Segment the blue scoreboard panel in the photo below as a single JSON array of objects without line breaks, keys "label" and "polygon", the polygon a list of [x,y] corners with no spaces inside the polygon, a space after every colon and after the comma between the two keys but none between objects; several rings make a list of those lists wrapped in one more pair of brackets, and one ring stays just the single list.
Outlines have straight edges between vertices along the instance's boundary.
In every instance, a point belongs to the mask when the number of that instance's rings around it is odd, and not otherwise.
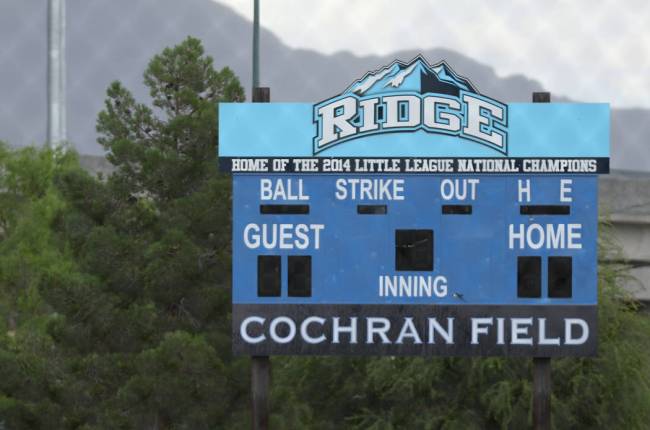
[{"label": "blue scoreboard panel", "polygon": [[[445,76],[455,77],[454,85],[461,88],[456,98],[430,91],[414,96],[413,91],[365,93],[353,91],[371,77],[407,72],[416,60],[359,80],[341,95],[314,106],[302,104],[224,104],[220,106],[220,164],[233,174],[233,348],[236,353],[253,355],[303,354],[584,356],[595,354],[597,345],[597,246],[598,224],[597,174],[608,172],[608,105],[572,104],[532,104],[504,105],[476,93],[470,83],[442,66],[428,66],[443,84]],[[436,121],[453,127],[456,119],[462,131],[455,134],[436,130]],[[368,109],[383,120],[374,129]],[[475,110],[467,94],[482,101]],[[392,124],[397,124],[390,134],[379,132]],[[419,96],[421,114],[414,113]],[[437,98],[427,109],[427,97]],[[346,130],[361,136],[345,137]],[[391,118],[390,108],[399,111]]]}]

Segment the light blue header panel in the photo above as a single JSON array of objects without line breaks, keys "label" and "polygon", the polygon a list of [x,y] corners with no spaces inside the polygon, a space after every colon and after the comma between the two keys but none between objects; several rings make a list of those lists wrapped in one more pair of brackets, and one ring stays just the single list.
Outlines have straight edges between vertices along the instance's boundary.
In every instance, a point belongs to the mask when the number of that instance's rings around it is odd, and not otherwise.
[{"label": "light blue header panel", "polygon": [[[508,157],[609,157],[610,110],[607,104],[529,103],[508,104]],[[313,117],[313,104],[299,103],[220,103],[219,108],[219,157],[313,157],[313,139],[317,132]],[[454,136],[430,133],[420,130],[412,132],[392,132],[361,137],[343,142],[318,153],[318,157],[505,157],[507,156],[479,143]]]}]

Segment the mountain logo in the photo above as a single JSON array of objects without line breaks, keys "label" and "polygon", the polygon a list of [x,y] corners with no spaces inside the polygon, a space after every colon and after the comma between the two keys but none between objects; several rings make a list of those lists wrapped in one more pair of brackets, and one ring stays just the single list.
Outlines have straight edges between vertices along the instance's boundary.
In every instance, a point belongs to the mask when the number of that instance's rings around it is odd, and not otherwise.
[{"label": "mountain logo", "polygon": [[313,151],[317,154],[345,141],[369,135],[391,132],[408,132],[419,131],[456,136],[483,144],[507,156],[507,105],[480,94],[469,80],[459,75],[444,61],[431,65],[420,55],[406,63],[396,60],[390,65],[368,73],[353,83],[339,95],[314,105],[314,122],[317,127]]}]

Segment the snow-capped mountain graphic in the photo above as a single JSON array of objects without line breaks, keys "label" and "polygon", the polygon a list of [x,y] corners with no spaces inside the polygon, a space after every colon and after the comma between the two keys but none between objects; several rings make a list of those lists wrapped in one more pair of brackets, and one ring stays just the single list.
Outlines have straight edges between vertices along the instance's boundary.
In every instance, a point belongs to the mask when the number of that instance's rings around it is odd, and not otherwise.
[{"label": "snow-capped mountain graphic", "polygon": [[353,93],[360,96],[379,94],[394,91],[398,88],[403,91],[414,91],[421,94],[430,93],[446,94],[455,96],[459,95],[460,90],[476,93],[478,92],[469,80],[458,75],[444,61],[431,65],[420,55],[407,63],[397,61],[377,71],[367,73],[364,77],[352,84],[344,93]]}]

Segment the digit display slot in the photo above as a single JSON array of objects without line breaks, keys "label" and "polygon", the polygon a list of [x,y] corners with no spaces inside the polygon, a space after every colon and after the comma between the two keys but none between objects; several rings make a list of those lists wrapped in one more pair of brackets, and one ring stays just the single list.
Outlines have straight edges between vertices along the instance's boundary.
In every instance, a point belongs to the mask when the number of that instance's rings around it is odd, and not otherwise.
[{"label": "digit display slot", "polygon": [[517,297],[522,298],[541,298],[541,257],[537,256],[521,256],[517,258]]},{"label": "digit display slot", "polygon": [[312,292],[311,259],[311,256],[288,256],[288,293],[289,297],[312,297]]},{"label": "digit display slot", "polygon": [[548,257],[548,293],[550,298],[572,298],[572,257],[556,257]]},{"label": "digit display slot", "polygon": [[472,215],[472,205],[442,205],[442,215]]},{"label": "digit display slot", "polygon": [[277,256],[259,255],[257,263],[257,289],[258,297],[279,297],[281,294],[281,257]]},{"label": "digit display slot", "polygon": [[570,215],[570,205],[520,205],[520,214],[523,215]]},{"label": "digit display slot", "polygon": [[383,215],[387,214],[387,205],[357,205],[357,213],[363,215]]},{"label": "digit display slot", "polygon": [[434,237],[433,230],[395,230],[396,271],[433,271],[434,241]]},{"label": "digit display slot", "polygon": [[309,205],[299,205],[277,204],[261,204],[260,207],[260,213],[266,215],[298,214],[302,215],[309,214],[310,210]]}]

